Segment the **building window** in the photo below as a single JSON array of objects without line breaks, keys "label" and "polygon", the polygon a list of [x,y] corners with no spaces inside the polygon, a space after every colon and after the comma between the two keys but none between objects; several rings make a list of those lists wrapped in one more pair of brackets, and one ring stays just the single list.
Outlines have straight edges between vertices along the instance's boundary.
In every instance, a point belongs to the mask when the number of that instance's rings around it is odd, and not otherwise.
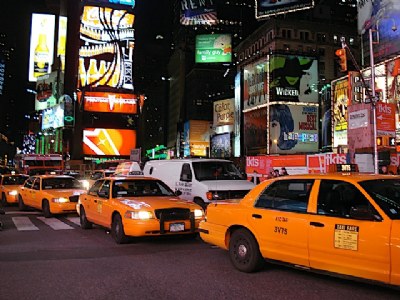
[{"label": "building window", "polygon": [[324,33],[317,33],[316,37],[318,42],[326,42],[326,34]]},{"label": "building window", "polygon": [[281,34],[282,32],[282,37],[285,38],[286,38],[290,39],[292,35],[292,30],[290,29],[282,29]]},{"label": "building window", "polygon": [[300,40],[308,41],[310,38],[310,33],[307,31],[300,31]]},{"label": "building window", "polygon": [[335,35],[334,34],[333,39],[334,44],[337,44],[339,40],[338,41],[338,37],[339,36]]}]

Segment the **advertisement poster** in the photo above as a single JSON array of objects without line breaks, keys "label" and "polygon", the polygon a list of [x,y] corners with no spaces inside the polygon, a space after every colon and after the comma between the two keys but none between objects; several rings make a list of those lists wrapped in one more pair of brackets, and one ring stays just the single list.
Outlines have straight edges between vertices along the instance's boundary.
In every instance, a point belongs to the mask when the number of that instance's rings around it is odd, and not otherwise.
[{"label": "advertisement poster", "polygon": [[270,106],[269,126],[270,140],[270,153],[274,153],[285,154],[301,152],[318,152],[318,106],[294,105],[277,104]]},{"label": "advertisement poster", "polygon": [[347,110],[349,101],[348,90],[348,82],[347,77],[332,83],[333,97],[333,119],[334,141],[334,147],[341,145],[347,145]]},{"label": "advertisement poster", "polygon": [[400,52],[400,30],[398,29],[400,17],[400,2],[396,0],[372,0],[370,1],[357,1],[358,15],[358,30],[359,34],[362,34],[362,39],[364,42],[364,47],[368,47],[369,43],[369,29],[376,30],[377,34],[375,37],[379,36],[379,42],[374,43],[373,49],[375,62],[379,62],[391,55]]},{"label": "advertisement poster", "polygon": [[245,155],[267,154],[267,107],[262,108],[250,111],[244,113],[244,151]]},{"label": "advertisement poster", "polygon": [[135,4],[136,0],[96,0],[96,2],[107,4],[111,4],[124,5],[129,6],[133,9],[135,6]]},{"label": "advertisement poster", "polygon": [[103,112],[110,113],[114,113],[137,114],[137,99],[136,95],[132,94],[120,94],[116,93],[96,92],[86,92],[84,98],[84,111]]},{"label": "advertisement poster", "polygon": [[218,63],[231,62],[232,58],[232,53],[231,36],[228,34],[206,34],[202,35],[196,35],[196,42],[195,46],[196,50],[195,55],[195,63]]},{"label": "advertisement poster", "polygon": [[66,46],[67,26],[67,17],[60,16],[59,19],[58,32],[57,53],[57,57],[60,57],[61,63],[61,70],[64,71],[65,67],[65,62]]},{"label": "advertisement poster", "polygon": [[117,10],[105,7],[84,6],[83,10],[83,14],[81,18],[80,33],[79,63],[78,68],[78,88],[89,88],[105,87],[109,88],[133,90],[133,66],[134,32],[133,26],[135,16],[124,10]]},{"label": "advertisement poster", "polygon": [[136,148],[136,131],[133,130],[117,129],[89,128],[83,130],[83,154],[88,155],[113,155],[130,156],[131,149]]},{"label": "advertisement poster", "polygon": [[4,56],[0,56],[0,95],[3,95],[5,79],[5,72],[6,66],[5,61],[3,57]]},{"label": "advertisement poster", "polygon": [[211,150],[210,157],[215,158],[230,158],[231,154],[231,150],[230,133],[226,133],[222,134],[215,135],[211,138],[210,142],[211,146]]},{"label": "advertisement poster", "polygon": [[209,148],[210,132],[210,122],[201,120],[190,120],[189,123],[190,124],[189,131],[189,139],[190,155],[195,156],[207,156],[207,149]]},{"label": "advertisement poster", "polygon": [[266,18],[275,15],[311,8],[315,5],[313,0],[256,0],[256,19]]},{"label": "advertisement poster", "polygon": [[51,72],[51,66],[53,63],[54,47],[55,15],[43,14],[37,14],[32,14],[31,25],[30,47],[29,60],[29,67],[28,74],[30,82],[36,82],[39,76],[47,74]]},{"label": "advertisement poster", "polygon": [[373,147],[373,128],[371,124],[372,111],[370,103],[362,103],[358,104],[353,104],[348,107],[348,120],[347,141],[348,151],[353,154],[357,152],[356,150],[362,148],[366,148]]},{"label": "advertisement poster", "polygon": [[45,130],[51,128],[56,128],[63,127],[64,125],[64,103],[60,103],[60,104],[54,106],[48,109],[43,110],[42,117],[42,130]]},{"label": "advertisement poster", "polygon": [[58,102],[57,96],[64,94],[64,73],[55,71],[54,71],[49,74],[42,75],[37,78],[36,86],[35,109],[37,111],[49,108],[57,104]]},{"label": "advertisement poster", "polygon": [[234,99],[227,99],[223,100],[215,101],[213,104],[214,109],[213,114],[213,126],[233,125],[235,120],[235,106]]},{"label": "advertisement poster", "polygon": [[346,154],[328,153],[320,153],[322,154],[307,155],[307,163],[308,173],[314,174],[317,173],[324,173],[328,172],[330,164],[331,165],[342,164],[346,164],[347,162]]},{"label": "advertisement poster", "polygon": [[181,8],[181,16],[180,21],[182,25],[215,25],[218,21],[216,9],[216,0],[180,0]]},{"label": "advertisement poster", "polygon": [[386,77],[387,83],[387,99],[389,103],[396,103],[400,101],[400,58],[396,58],[396,59],[389,61],[386,66],[387,72],[387,79]]},{"label": "advertisement poster", "polygon": [[261,61],[245,66],[243,74],[244,74],[244,109],[253,108],[259,105],[267,104],[268,98],[268,64],[267,60],[261,60]]},{"label": "advertisement poster", "polygon": [[280,55],[273,55],[270,59],[270,101],[310,102],[317,103],[318,101],[318,89],[314,87],[318,87],[318,62],[316,58],[307,57]]}]

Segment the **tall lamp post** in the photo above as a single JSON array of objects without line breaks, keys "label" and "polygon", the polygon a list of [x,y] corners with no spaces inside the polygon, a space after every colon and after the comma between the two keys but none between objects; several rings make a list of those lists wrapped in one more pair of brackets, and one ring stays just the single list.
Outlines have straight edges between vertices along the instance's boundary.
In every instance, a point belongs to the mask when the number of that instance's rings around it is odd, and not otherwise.
[{"label": "tall lamp post", "polygon": [[377,103],[375,85],[375,68],[374,63],[373,42],[373,31],[371,27],[369,30],[369,45],[370,55],[371,77],[371,101],[373,113],[373,132],[374,154],[374,173],[377,174],[379,173],[378,156],[377,138],[376,111],[376,105]]}]

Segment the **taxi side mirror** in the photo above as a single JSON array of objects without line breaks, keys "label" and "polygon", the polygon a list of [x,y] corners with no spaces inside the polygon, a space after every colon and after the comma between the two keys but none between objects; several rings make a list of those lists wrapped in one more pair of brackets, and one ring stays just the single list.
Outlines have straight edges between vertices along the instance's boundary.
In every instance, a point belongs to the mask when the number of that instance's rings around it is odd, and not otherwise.
[{"label": "taxi side mirror", "polygon": [[354,219],[363,220],[376,221],[378,220],[375,215],[369,208],[368,206],[362,205],[360,206],[355,206],[351,207],[350,212],[350,217]]}]

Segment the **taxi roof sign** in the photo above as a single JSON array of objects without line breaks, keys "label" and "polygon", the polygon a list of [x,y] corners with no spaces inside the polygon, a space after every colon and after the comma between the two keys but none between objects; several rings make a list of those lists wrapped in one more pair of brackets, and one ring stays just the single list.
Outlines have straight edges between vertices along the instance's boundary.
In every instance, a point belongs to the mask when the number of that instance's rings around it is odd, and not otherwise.
[{"label": "taxi roof sign", "polygon": [[357,164],[331,164],[333,165],[329,165],[328,173],[337,172],[341,172],[354,173],[359,172],[359,169]]}]

